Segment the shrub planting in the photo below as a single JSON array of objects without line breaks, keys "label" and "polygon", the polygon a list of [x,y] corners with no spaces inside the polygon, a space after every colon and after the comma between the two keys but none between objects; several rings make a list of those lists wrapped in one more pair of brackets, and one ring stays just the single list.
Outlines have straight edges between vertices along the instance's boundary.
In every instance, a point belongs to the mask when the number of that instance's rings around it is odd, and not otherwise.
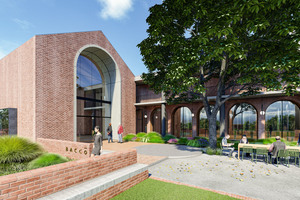
[{"label": "shrub planting", "polygon": [[141,133],[137,133],[136,136],[137,137],[139,137],[140,138],[145,136],[147,134],[143,132],[139,132]]},{"label": "shrub planting", "polygon": [[16,163],[4,164],[0,164],[0,176],[16,173],[26,171],[28,170],[28,163],[26,162],[24,163]]},{"label": "shrub planting", "polygon": [[184,137],[181,137],[180,139],[179,137],[178,144],[183,145],[187,145],[188,141],[188,139]]},{"label": "shrub planting", "polygon": [[161,137],[161,135],[159,133],[155,132],[150,132],[146,134],[148,137],[155,137],[156,136]]},{"label": "shrub planting", "polygon": [[198,141],[199,140],[188,140],[187,146],[196,147],[200,147],[200,145]]},{"label": "shrub planting", "polygon": [[124,141],[129,142],[127,141],[132,141],[133,138],[137,136],[134,134],[129,134],[123,137],[123,139]]},{"label": "shrub planting", "polygon": [[173,135],[168,134],[163,137],[163,138],[165,142],[166,142],[171,139],[178,139]]},{"label": "shrub planting", "polygon": [[211,149],[209,146],[206,151],[207,154],[210,155],[222,155],[222,150],[220,149]]},{"label": "shrub planting", "polygon": [[17,137],[2,136],[1,138],[0,136],[0,163],[13,163],[28,162],[34,159],[43,154],[43,150],[41,146],[39,144],[31,142],[31,141],[25,138]]},{"label": "shrub planting", "polygon": [[177,139],[173,138],[171,140],[170,138],[167,142],[167,143],[171,144],[175,144],[179,141]]},{"label": "shrub planting", "polygon": [[259,139],[254,142],[259,144],[261,143],[264,144],[273,144],[271,143],[276,142],[276,139],[274,138],[268,138],[264,139]]},{"label": "shrub planting", "polygon": [[199,138],[201,139],[197,139],[200,146],[201,147],[205,147],[209,146],[209,142],[207,138]]},{"label": "shrub planting", "polygon": [[48,166],[62,163],[67,162],[68,162],[68,159],[57,154],[45,153],[47,154],[44,154],[32,161],[28,164],[28,168],[30,169],[34,169]]},{"label": "shrub planting", "polygon": [[165,142],[161,137],[157,136],[154,136],[150,137],[150,138],[148,142],[151,143],[165,143]]}]

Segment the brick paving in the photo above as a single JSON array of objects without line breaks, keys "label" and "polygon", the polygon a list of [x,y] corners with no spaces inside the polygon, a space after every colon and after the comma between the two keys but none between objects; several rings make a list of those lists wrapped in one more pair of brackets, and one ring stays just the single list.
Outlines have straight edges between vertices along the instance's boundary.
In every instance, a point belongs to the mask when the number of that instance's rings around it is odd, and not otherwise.
[{"label": "brick paving", "polygon": [[[118,152],[123,151],[129,149],[133,149],[136,147],[148,145],[154,145],[150,143],[134,142],[125,142],[121,144],[116,142],[112,143],[108,143],[108,141],[106,140],[104,141],[103,142],[103,149],[107,151],[116,151]],[[168,158],[165,156],[156,156],[140,154],[138,152],[137,157],[137,163],[144,164],[153,165],[157,163],[166,159]]]}]

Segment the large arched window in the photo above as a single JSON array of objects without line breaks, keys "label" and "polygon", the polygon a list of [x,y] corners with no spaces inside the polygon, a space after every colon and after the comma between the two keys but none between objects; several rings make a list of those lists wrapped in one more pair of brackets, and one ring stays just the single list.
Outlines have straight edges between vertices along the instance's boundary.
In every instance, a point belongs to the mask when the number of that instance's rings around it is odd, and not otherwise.
[{"label": "large arched window", "polygon": [[299,107],[291,102],[289,101],[277,101],[269,106],[266,111],[266,123],[265,127],[266,133],[266,137],[270,137],[281,136],[281,137],[292,141],[298,138],[298,133],[300,133],[300,120]]},{"label": "large arched window", "polygon": [[[198,135],[200,136],[207,137],[209,136],[209,125],[207,117],[205,110],[205,108],[203,107],[200,112],[199,115],[199,131]],[[217,125],[216,129],[217,133],[217,136],[220,135],[220,112],[218,111],[216,118],[216,125]],[[213,106],[211,106],[211,109],[213,109]]]},{"label": "large arched window", "polygon": [[173,127],[174,135],[178,137],[192,137],[192,114],[191,110],[187,107],[179,107],[174,114],[173,119]]},{"label": "large arched window", "polygon": [[79,141],[88,142],[92,141],[92,131],[95,126],[99,126],[102,133],[103,131],[103,123],[102,119],[103,113],[103,109],[101,100],[103,99],[102,78],[100,72],[95,64],[85,56],[80,55],[77,62],[77,123],[77,140]]},{"label": "large arched window", "polygon": [[245,103],[241,103],[239,104],[235,104],[231,109],[229,114],[230,120],[229,128],[229,132],[233,139],[241,139],[243,134],[247,135],[247,138],[256,139],[257,139],[257,113],[255,109],[252,105]]}]

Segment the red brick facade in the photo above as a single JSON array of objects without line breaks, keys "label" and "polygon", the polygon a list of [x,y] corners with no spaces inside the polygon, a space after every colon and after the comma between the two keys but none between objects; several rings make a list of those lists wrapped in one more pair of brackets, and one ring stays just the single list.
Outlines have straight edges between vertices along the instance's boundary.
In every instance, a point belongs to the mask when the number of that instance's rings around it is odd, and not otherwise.
[{"label": "red brick facade", "polygon": [[[156,94],[139,80],[135,82],[135,77],[119,55],[101,31],[93,31],[91,32],[86,32],[40,35],[35,36],[24,44],[8,55],[0,60],[0,109],[5,108],[17,108],[18,118],[18,135],[30,138],[35,141],[38,138],[58,139],[72,141],[76,140],[76,118],[75,75],[75,70],[78,56],[83,52],[90,47],[99,50],[101,59],[109,59],[108,63],[113,62],[115,77],[112,81],[119,85],[113,89],[114,98],[119,98],[111,113],[118,120],[111,119],[115,133],[119,122],[123,125],[125,135],[129,133],[135,133],[139,131],[153,131],[153,125],[151,122],[151,117],[155,108],[160,108],[162,100],[160,94]],[[300,107],[300,95],[288,97],[281,95],[268,94],[254,97],[240,98],[232,99],[225,104],[225,132],[231,134],[231,123],[229,117],[229,112],[232,106],[242,102],[250,104],[255,108],[257,115],[257,121],[256,130],[259,138],[265,138],[265,115],[259,115],[260,111],[265,111],[270,104],[276,101],[283,100],[288,100]],[[187,106],[194,115],[192,119],[192,135],[197,136],[199,128],[199,113],[203,106],[200,102],[190,104],[172,105],[166,105],[167,123],[167,133],[175,133],[176,125],[174,125],[175,118],[174,114],[177,109],[182,106]],[[215,91],[215,85],[212,80],[208,85],[209,89],[208,94],[214,97]],[[91,123],[86,126],[92,126]],[[145,114],[148,118],[144,118]]]},{"label": "red brick facade", "polygon": [[75,141],[74,135],[75,129],[74,119],[76,115],[74,112],[75,99],[74,88],[74,67],[79,50],[88,45],[98,46],[106,52],[115,63],[120,73],[121,79],[121,121],[123,125],[125,134],[135,132],[135,87],[134,76],[125,63],[101,31],[94,31],[90,32],[83,32],[45,35],[39,35],[35,36],[10,54],[0,60],[0,108],[18,108],[18,135],[27,137],[33,140],[37,138],[45,138]]},{"label": "red brick facade", "polygon": [[36,37],[34,37],[19,47],[4,58],[0,60],[0,108],[18,108],[18,135],[29,138],[35,140],[36,131],[35,122],[36,116],[36,92],[35,94],[36,83],[35,79],[36,69],[35,67],[36,59],[35,49]]},{"label": "red brick facade", "polygon": [[[245,98],[233,99],[225,103],[225,134],[232,134],[230,127],[231,125],[229,117],[229,112],[232,107],[233,106],[238,103],[247,103],[251,105],[255,108],[257,117],[257,125],[256,130],[258,134],[258,138],[266,138],[265,123],[265,115],[261,115],[260,112],[262,111],[266,112],[267,108],[273,103],[277,101],[290,101],[296,105],[300,108],[300,95],[290,96],[286,96],[280,95],[282,96],[263,95],[265,96],[249,97]],[[174,134],[174,130],[176,125],[174,125],[174,119],[176,110],[181,107],[188,107],[194,115],[192,119],[192,128],[193,136],[197,136],[199,129],[199,115],[201,110],[204,106],[202,102],[196,102],[194,103],[185,104],[167,105],[166,108],[167,130],[166,131],[170,134]],[[151,105],[138,105],[136,109],[141,111],[147,116],[144,123],[147,127],[147,132],[153,131],[153,125],[151,121],[151,116],[154,110],[158,108],[161,108],[161,104]],[[162,100],[158,98],[154,95],[153,98],[148,99],[147,102],[157,102]],[[298,135],[300,132],[300,130],[296,130],[295,133],[296,139],[298,139]]]}]

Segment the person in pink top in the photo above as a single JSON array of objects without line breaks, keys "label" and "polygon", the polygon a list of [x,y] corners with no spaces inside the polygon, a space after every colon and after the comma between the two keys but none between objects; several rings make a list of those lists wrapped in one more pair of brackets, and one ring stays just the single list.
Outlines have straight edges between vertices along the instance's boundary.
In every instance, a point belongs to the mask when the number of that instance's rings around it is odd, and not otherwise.
[{"label": "person in pink top", "polygon": [[123,143],[122,140],[123,128],[124,127],[120,124],[118,128],[118,139],[119,139],[118,143]]}]

